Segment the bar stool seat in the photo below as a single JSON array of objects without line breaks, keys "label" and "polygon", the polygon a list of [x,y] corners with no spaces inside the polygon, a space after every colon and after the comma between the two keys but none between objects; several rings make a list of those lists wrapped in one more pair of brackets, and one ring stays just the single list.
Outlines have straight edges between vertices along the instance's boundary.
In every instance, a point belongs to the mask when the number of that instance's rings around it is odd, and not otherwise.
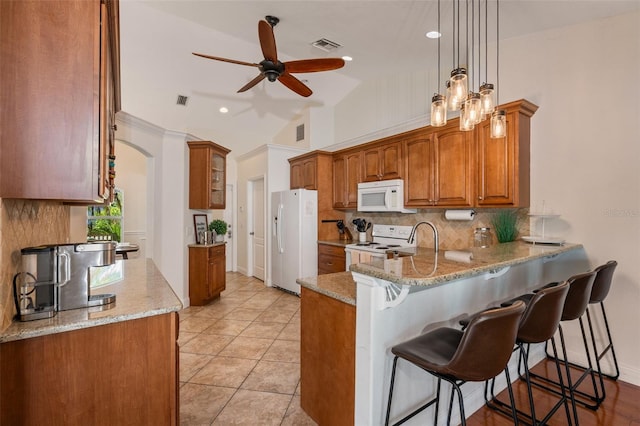
[{"label": "bar stool seat", "polygon": [[[464,410],[464,404],[460,387],[466,381],[486,381],[503,371],[511,355],[515,341],[520,317],[525,308],[523,301],[518,301],[511,306],[491,309],[478,314],[473,317],[464,331],[447,327],[439,328],[394,346],[391,350],[394,357],[385,424],[389,425],[389,421],[396,370],[398,358],[401,358],[419,367],[437,378],[437,389],[435,397],[397,422],[395,426],[403,423],[435,403],[435,424],[437,421],[440,395],[441,379],[449,382],[452,386],[448,415],[448,423],[450,422],[454,393],[457,393],[462,425],[466,424]],[[518,423],[514,411],[513,415],[514,423]],[[508,381],[508,387],[512,396],[510,381]]]},{"label": "bar stool seat", "polygon": [[[513,351],[519,351],[519,368],[524,365],[524,378],[526,383],[529,403],[529,414],[517,409],[518,414],[525,418],[530,424],[545,424],[560,407],[564,405],[568,423],[572,423],[566,396],[563,395],[542,420],[537,420],[529,374],[528,361],[529,357],[528,346],[533,343],[542,343],[552,338],[558,328],[569,287],[568,282],[550,284],[534,294],[527,294],[517,297],[505,305],[521,300],[526,302],[526,308],[520,320],[516,342],[516,347]],[[488,407],[492,409],[507,415],[511,414],[513,407],[496,398],[494,390],[495,378],[491,380],[491,386],[487,383],[485,387],[485,400]],[[562,377],[555,343],[553,349],[556,355],[555,363],[558,376]],[[560,381],[563,389],[565,385]]]}]

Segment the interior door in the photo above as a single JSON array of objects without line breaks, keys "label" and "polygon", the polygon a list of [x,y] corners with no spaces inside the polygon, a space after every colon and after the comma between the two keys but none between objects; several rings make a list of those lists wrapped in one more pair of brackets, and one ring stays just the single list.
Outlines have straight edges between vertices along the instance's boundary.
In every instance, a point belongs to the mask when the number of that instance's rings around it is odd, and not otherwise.
[{"label": "interior door", "polygon": [[226,260],[225,271],[234,271],[234,257],[235,253],[234,246],[234,230],[233,226],[234,210],[235,212],[233,201],[233,185],[227,183],[226,188],[226,208],[223,214],[223,219],[228,223],[228,230],[226,240]]},{"label": "interior door", "polygon": [[264,180],[263,178],[252,181],[252,219],[250,235],[252,235],[251,241],[253,265],[253,270],[252,275],[257,278],[264,281],[265,275],[265,223]]}]

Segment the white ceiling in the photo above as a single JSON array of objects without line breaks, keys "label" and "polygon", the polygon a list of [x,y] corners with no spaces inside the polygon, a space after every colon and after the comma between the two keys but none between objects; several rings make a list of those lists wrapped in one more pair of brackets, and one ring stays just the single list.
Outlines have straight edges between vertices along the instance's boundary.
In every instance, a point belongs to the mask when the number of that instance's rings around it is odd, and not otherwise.
[{"label": "white ceiling", "polygon": [[[268,142],[307,106],[317,107],[336,104],[362,81],[437,68],[437,42],[426,38],[424,32],[437,28],[437,0],[362,1],[342,0],[280,1],[154,0],[150,1],[120,0],[123,96],[123,110],[167,129],[188,132],[200,137],[215,140],[240,154]],[[500,5],[500,39],[508,38],[629,12],[640,8],[640,0],[563,0],[501,0]],[[274,29],[279,59],[283,61],[349,55],[355,59],[340,70],[319,73],[297,74],[315,93],[308,98],[302,98],[278,83],[265,80],[245,93],[237,94],[237,90],[258,74],[256,68],[204,59],[190,54],[196,52],[248,62],[260,62],[263,58],[258,42],[257,23],[267,15],[278,16],[281,22]],[[452,1],[441,0],[442,68],[445,73],[452,67]],[[341,44],[341,48],[329,54],[310,45],[322,37]],[[495,41],[495,1],[489,4],[489,39]],[[186,107],[175,105],[177,94],[190,96]],[[225,116],[217,112],[221,105],[231,109]],[[460,0],[464,12],[465,0]]]}]

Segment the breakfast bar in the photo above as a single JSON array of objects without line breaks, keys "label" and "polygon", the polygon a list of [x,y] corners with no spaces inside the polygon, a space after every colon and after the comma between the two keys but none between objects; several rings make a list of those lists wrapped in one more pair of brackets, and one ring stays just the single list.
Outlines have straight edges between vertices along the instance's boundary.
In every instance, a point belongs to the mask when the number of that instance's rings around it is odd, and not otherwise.
[{"label": "breakfast bar", "polygon": [[[434,253],[433,249],[417,248],[410,251],[387,252],[387,258],[351,265],[351,273],[333,274],[298,280],[303,288],[301,308],[301,407],[317,422],[324,423],[316,403],[305,399],[305,393],[320,396],[313,388],[323,381],[307,377],[307,372],[318,370],[318,364],[332,365],[324,374],[331,375],[337,390],[350,373],[354,377],[352,390],[353,410],[340,419],[331,419],[333,424],[353,424],[357,425],[380,424],[384,423],[392,360],[390,347],[433,328],[444,326],[456,327],[459,319],[553,281],[563,280],[588,268],[583,248],[580,244],[548,245],[533,245],[518,241],[482,248]],[[398,367],[393,413],[407,413],[435,392],[435,382],[414,366],[400,363]],[[345,334],[352,327],[354,338],[352,342],[353,372],[349,372],[349,354],[337,353],[329,338],[321,343],[325,346],[309,347],[313,342],[308,335],[317,335],[322,328],[331,326]],[[325,323],[312,328],[306,318],[319,316],[315,312],[324,300],[326,304],[339,304],[354,307],[353,322]],[[482,383],[471,383],[464,388],[465,405],[468,416],[484,404]],[[410,420],[407,424],[423,424],[434,415],[431,408]],[[535,362],[543,357],[541,348],[532,349],[531,359]],[[335,397],[334,388],[321,393],[327,401]],[[349,396],[341,395],[337,403],[342,404]],[[498,387],[507,386],[503,379],[497,382]],[[316,351],[313,360],[305,356]],[[441,410],[442,420],[446,417],[446,410]],[[342,359],[332,361],[338,354]],[[454,420],[460,414],[454,411]]]}]

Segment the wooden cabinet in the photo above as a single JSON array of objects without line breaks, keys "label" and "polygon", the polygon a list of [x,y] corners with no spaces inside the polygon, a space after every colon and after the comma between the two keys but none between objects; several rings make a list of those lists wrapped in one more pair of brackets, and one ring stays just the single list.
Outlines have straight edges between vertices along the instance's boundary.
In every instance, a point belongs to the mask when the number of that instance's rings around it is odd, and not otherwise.
[{"label": "wooden cabinet", "polygon": [[179,425],[179,402],[178,313],[171,312],[163,314],[9,342],[0,344],[0,372],[2,391],[0,395],[0,425],[122,425],[129,424],[152,425]]},{"label": "wooden cabinet", "polygon": [[477,195],[476,206],[481,207],[528,207],[530,202],[530,117],[534,114],[538,107],[525,100],[521,100],[500,106],[507,111],[507,137],[494,139],[490,138],[490,121],[486,120],[476,128],[477,146]]},{"label": "wooden cabinet", "polygon": [[362,151],[359,149],[354,150],[340,151],[334,154],[333,159],[333,207],[337,209],[357,209],[357,185],[361,181],[361,163]]},{"label": "wooden cabinet", "polygon": [[194,306],[201,306],[207,304],[219,296],[222,291],[225,290],[226,280],[226,273],[225,244],[220,244],[211,246],[203,245],[195,245],[189,246],[189,292],[190,304]]},{"label": "wooden cabinet", "polygon": [[113,154],[114,132],[114,113],[120,109],[119,14],[117,0],[67,0],[63,1],[0,1],[0,100],[0,198],[47,199],[92,204],[108,199],[113,187],[114,172],[109,173],[109,155]]},{"label": "wooden cabinet", "polygon": [[328,180],[331,170],[331,164],[332,154],[324,151],[314,151],[309,153],[305,154],[289,159],[290,167],[290,189],[295,189],[302,188],[312,190],[319,190],[324,189],[322,183],[326,184]]},{"label": "wooden cabinet", "polygon": [[189,148],[189,209],[226,209],[226,157],[230,150],[215,143],[210,141],[187,141]]},{"label": "wooden cabinet", "polygon": [[318,425],[349,426],[354,425],[355,401],[356,307],[302,287],[301,292],[300,391],[300,406]]},{"label": "wooden cabinet", "polygon": [[428,131],[411,132],[407,134],[407,139],[404,143],[405,161],[405,207],[467,207],[473,205],[473,136],[471,132],[462,132],[457,129],[457,122],[442,128],[432,128]]},{"label": "wooden cabinet", "polygon": [[318,243],[318,275],[340,272],[344,272],[346,269],[346,255],[344,247]]},{"label": "wooden cabinet", "polygon": [[398,179],[402,178],[402,143],[396,142],[377,144],[363,150],[362,155],[362,180],[366,182],[371,181],[394,179]]}]

